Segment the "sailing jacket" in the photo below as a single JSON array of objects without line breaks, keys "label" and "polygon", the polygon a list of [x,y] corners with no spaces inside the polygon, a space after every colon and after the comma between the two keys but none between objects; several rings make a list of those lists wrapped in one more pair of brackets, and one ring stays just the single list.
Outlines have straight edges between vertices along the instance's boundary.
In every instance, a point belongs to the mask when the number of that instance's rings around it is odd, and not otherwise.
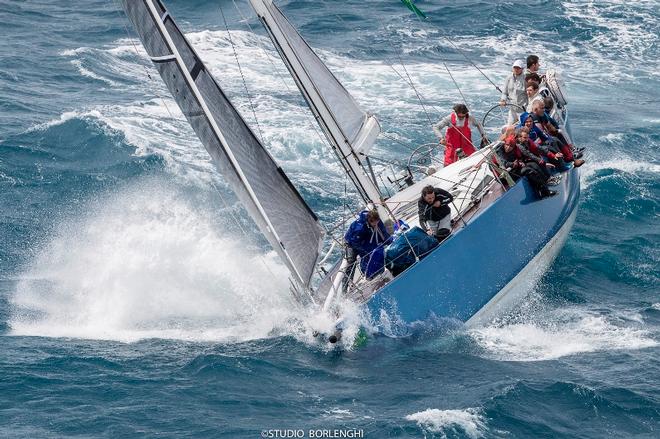
[{"label": "sailing jacket", "polygon": [[[522,156],[522,160],[526,162],[537,162],[540,166],[545,167],[545,162],[542,157],[544,155],[548,155],[548,151],[540,147],[534,142],[528,139],[527,144],[521,143],[517,143],[518,148],[520,151]],[[554,156],[550,158],[554,158]]]},{"label": "sailing jacket", "polygon": [[382,221],[379,221],[377,229],[371,228],[368,223],[367,218],[367,210],[361,212],[359,216],[349,227],[344,237],[346,243],[357,252],[358,256],[363,257],[390,240],[390,236],[386,230]]},{"label": "sailing jacket", "polygon": [[514,147],[510,152],[505,151],[504,145],[497,149],[497,153],[500,163],[504,168],[519,169],[524,166],[524,161],[523,154],[515,143],[515,140],[510,144]]},{"label": "sailing jacket", "polygon": [[503,100],[519,106],[522,108],[526,107],[528,99],[526,92],[525,75],[523,74],[517,76],[510,72],[502,88],[501,100]]},{"label": "sailing jacket", "polygon": [[[549,140],[549,137],[534,123],[533,123],[530,130],[529,135],[530,140],[535,141],[539,138],[541,142],[545,142]],[[521,128],[525,126],[525,123],[529,117],[533,119],[530,113],[525,112],[520,115],[520,122],[517,128]]]},{"label": "sailing jacket", "polygon": [[440,221],[452,212],[449,205],[454,199],[451,193],[440,188],[434,188],[435,198],[434,202],[440,200],[440,206],[438,207],[433,206],[433,204],[428,204],[424,199],[422,195],[418,201],[418,210],[420,226],[424,231],[428,229],[426,222],[429,221]]}]

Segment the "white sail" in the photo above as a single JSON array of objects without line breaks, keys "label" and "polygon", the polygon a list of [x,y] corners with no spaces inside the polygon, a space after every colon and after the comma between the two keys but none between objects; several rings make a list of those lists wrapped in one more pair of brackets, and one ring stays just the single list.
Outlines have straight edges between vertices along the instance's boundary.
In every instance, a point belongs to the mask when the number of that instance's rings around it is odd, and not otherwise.
[{"label": "white sail", "polygon": [[323,233],[317,218],[233,106],[177,26],[160,0],[122,0],[123,7],[134,26],[147,52],[175,100],[221,172],[271,245],[280,255],[290,270],[298,286],[307,288],[313,274]]},{"label": "white sail", "polygon": [[361,110],[353,98],[271,0],[249,0],[252,6],[263,23],[286,65],[346,171],[365,201],[380,207],[381,195],[376,183],[369,178],[362,164],[364,157],[369,151],[380,131],[380,125],[376,117]]}]

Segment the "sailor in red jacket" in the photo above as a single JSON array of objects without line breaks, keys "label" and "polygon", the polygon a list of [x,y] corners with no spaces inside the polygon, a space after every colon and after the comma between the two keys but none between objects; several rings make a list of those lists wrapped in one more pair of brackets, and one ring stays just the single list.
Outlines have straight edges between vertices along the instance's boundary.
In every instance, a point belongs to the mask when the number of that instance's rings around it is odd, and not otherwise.
[{"label": "sailor in red jacket", "polygon": [[[478,129],[482,138],[482,142],[486,142],[486,136],[480,124],[470,115],[467,107],[463,104],[458,104],[453,107],[452,113],[433,125],[433,131],[439,139],[441,144],[445,145],[445,150],[444,165],[446,166],[456,161],[465,156],[471,155],[475,150],[472,140],[471,130],[469,126],[470,123]],[[442,133],[443,128],[447,128],[445,137]]]}]

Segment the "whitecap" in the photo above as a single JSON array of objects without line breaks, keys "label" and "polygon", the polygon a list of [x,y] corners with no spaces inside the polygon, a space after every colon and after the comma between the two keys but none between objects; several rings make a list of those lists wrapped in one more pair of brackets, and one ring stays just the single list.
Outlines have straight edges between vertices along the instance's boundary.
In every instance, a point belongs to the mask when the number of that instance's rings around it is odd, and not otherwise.
[{"label": "whitecap", "polygon": [[61,125],[71,120],[76,119],[97,118],[101,118],[101,114],[98,110],[82,111],[75,111],[68,111],[63,113],[58,117],[42,123],[34,125],[26,130],[26,132],[44,131],[52,127]]},{"label": "whitecap", "polygon": [[81,60],[72,60],[71,63],[74,67],[76,67],[80,74],[86,77],[100,81],[112,86],[118,85],[116,82],[102,76],[84,67]]},{"label": "whitecap", "polygon": [[449,432],[458,433],[464,433],[469,437],[475,439],[483,436],[487,430],[486,425],[486,421],[480,409],[474,408],[468,408],[461,410],[449,410],[429,409],[406,416],[405,419],[416,422],[421,428],[430,433],[440,433],[444,439]]},{"label": "whitecap", "polygon": [[498,324],[472,329],[467,333],[491,356],[502,361],[537,361],[550,360],[577,354],[600,351],[627,350],[643,349],[658,346],[651,333],[641,325],[642,319],[639,315],[634,320],[622,315],[620,320],[593,312],[578,309],[550,311],[544,320]]},{"label": "whitecap", "polygon": [[645,174],[660,174],[660,164],[652,163],[621,156],[613,158],[608,160],[588,162],[581,169],[581,180],[582,188],[585,189],[599,179],[597,172],[607,170],[613,170],[633,175],[642,173]]}]

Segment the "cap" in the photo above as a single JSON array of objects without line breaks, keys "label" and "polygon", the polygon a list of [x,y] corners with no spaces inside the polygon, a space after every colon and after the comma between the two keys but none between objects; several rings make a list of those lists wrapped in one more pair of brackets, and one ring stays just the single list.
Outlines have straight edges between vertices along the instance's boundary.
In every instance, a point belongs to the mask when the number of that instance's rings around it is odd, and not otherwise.
[{"label": "cap", "polygon": [[524,68],[524,64],[523,60],[519,59],[517,60],[515,60],[513,64],[513,67]]}]

